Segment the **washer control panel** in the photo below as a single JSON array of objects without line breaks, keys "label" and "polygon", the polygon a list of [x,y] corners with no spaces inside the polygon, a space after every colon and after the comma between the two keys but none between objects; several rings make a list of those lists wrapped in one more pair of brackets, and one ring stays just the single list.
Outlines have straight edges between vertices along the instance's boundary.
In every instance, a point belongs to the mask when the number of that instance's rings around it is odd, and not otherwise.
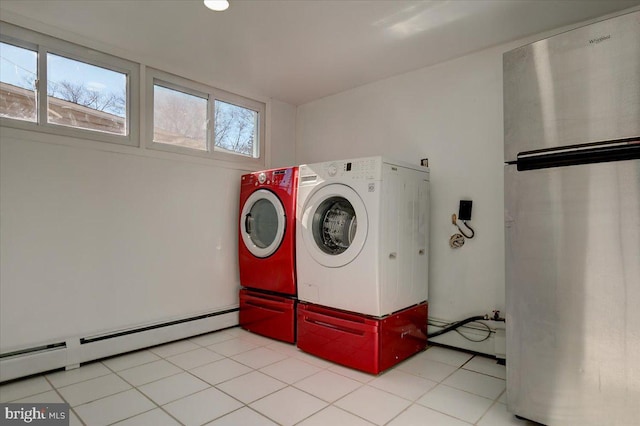
[{"label": "washer control panel", "polygon": [[369,158],[365,158],[353,160],[346,160],[323,163],[322,166],[322,170],[315,170],[319,175],[323,175],[328,178],[354,179],[359,180],[364,180],[379,179],[381,175],[381,165],[382,161],[380,157],[371,157]]}]

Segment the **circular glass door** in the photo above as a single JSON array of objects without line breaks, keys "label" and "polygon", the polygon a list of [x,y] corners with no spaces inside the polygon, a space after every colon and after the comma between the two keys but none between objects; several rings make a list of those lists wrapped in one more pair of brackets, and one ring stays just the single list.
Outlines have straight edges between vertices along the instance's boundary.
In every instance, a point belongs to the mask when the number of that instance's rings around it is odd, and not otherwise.
[{"label": "circular glass door", "polygon": [[281,244],[284,234],[286,224],[284,208],[277,196],[268,190],[260,189],[250,195],[244,205],[240,218],[240,226],[242,239],[246,247],[254,256],[264,258],[273,254]]},{"label": "circular glass door", "polygon": [[312,221],[312,232],[317,246],[324,252],[331,255],[338,255],[346,251],[351,245],[355,237],[357,226],[357,219],[355,211],[351,203],[345,198],[338,196],[334,196],[326,199],[320,203],[315,212]]},{"label": "circular glass door", "polygon": [[353,260],[360,252],[366,239],[368,224],[366,210],[362,201],[355,191],[346,185],[332,184],[321,188],[311,195],[304,208],[302,217],[303,229],[303,239],[307,250],[316,261],[325,266],[332,267],[344,266]]}]

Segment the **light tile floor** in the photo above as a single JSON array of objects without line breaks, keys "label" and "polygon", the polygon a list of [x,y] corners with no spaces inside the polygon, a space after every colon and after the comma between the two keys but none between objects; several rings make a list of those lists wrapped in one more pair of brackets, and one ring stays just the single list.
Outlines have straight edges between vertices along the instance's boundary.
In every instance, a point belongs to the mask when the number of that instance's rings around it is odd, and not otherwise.
[{"label": "light tile floor", "polygon": [[517,419],[505,410],[505,368],[491,359],[440,347],[431,347],[378,376],[371,375],[337,365],[305,353],[293,346],[252,334],[237,327],[90,363],[74,370],[54,372],[4,384],[0,388],[0,402],[68,402],[71,407],[71,425],[210,425],[223,426],[298,425],[305,426],[378,425],[401,426],[409,425],[468,426],[534,425]]}]

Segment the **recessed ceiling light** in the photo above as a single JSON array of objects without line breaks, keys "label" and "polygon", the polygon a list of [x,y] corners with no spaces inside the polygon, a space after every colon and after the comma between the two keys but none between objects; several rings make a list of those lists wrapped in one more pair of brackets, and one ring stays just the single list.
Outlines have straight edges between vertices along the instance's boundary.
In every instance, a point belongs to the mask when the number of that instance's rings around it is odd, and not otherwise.
[{"label": "recessed ceiling light", "polygon": [[204,3],[206,7],[212,10],[217,11],[222,11],[226,10],[229,6],[229,4],[228,0],[204,0]]}]

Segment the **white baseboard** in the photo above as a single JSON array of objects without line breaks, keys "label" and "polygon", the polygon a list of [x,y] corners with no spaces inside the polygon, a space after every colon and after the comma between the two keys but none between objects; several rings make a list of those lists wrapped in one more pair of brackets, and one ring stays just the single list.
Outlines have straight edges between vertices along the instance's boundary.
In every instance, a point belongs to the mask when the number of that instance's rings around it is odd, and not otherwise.
[{"label": "white baseboard", "polygon": [[237,307],[221,311],[212,312],[189,318],[137,328],[122,330],[91,336],[81,336],[68,339],[64,342],[59,342],[57,347],[50,348],[36,348],[0,358],[0,382],[11,380],[64,367],[70,369],[78,366],[82,363],[181,339],[238,325],[239,321]]}]

